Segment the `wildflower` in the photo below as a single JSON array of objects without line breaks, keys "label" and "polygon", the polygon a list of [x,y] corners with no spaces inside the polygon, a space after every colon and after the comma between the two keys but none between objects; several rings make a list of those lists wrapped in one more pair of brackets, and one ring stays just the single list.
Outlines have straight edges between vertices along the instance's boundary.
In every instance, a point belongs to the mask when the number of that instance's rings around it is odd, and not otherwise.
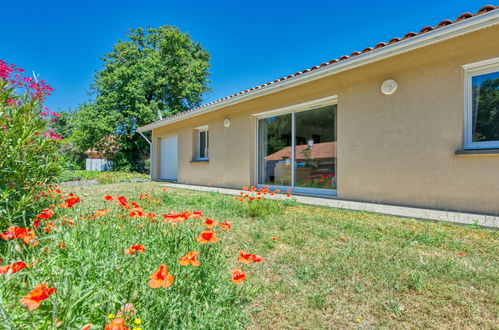
[{"label": "wildflower", "polygon": [[359,318],[355,318],[354,321],[356,323],[361,323],[362,320]]},{"label": "wildflower", "polygon": [[88,324],[84,326],[80,329],[83,330],[90,330],[93,325],[92,324]]},{"label": "wildflower", "polygon": [[40,305],[41,301],[47,299],[57,289],[48,287],[46,283],[42,283],[38,285],[30,292],[21,299],[20,302],[22,306],[27,306],[28,310],[33,310],[37,309]]},{"label": "wildflower", "polygon": [[20,228],[16,226],[11,226],[6,230],[8,231],[1,234],[0,233],[0,238],[7,240],[8,239],[23,239],[24,243],[24,244],[28,244],[35,245],[39,243],[35,240],[36,237],[34,232],[25,228]]},{"label": "wildflower", "polygon": [[162,192],[163,190],[164,192],[168,190],[166,188],[162,188]]},{"label": "wildflower", "polygon": [[215,243],[217,240],[216,235],[214,231],[208,229],[208,230],[200,232],[200,236],[199,236],[195,238],[196,241],[202,244],[210,243]]},{"label": "wildflower", "polygon": [[9,273],[9,272],[13,274],[27,267],[26,263],[25,263],[21,261],[17,261],[9,265],[1,266],[0,269],[0,274],[5,274]]},{"label": "wildflower", "polygon": [[117,199],[117,204],[123,207],[128,209],[129,208],[130,208],[129,204],[125,197],[123,196],[119,196]]},{"label": "wildflower", "polygon": [[246,186],[241,189],[245,191],[247,190],[250,189]]},{"label": "wildflower", "polygon": [[231,229],[231,222],[223,222],[220,224],[220,228],[223,229],[227,230]]},{"label": "wildflower", "polygon": [[150,280],[149,283],[148,283],[150,287],[154,289],[162,287],[166,288],[170,286],[173,282],[174,281],[174,277],[170,274],[168,273],[168,269],[166,265],[162,264],[161,264],[157,270],[150,276],[149,275]]},{"label": "wildflower", "polygon": [[100,217],[108,214],[110,211],[106,209],[98,209],[100,210],[96,211],[95,215],[96,217]]},{"label": "wildflower", "polygon": [[125,321],[124,318],[117,318],[113,320],[108,324],[106,325],[105,330],[128,330],[125,325]]},{"label": "wildflower", "polygon": [[42,219],[46,220],[52,217],[55,213],[54,211],[48,208],[41,210],[41,213],[36,216],[37,219]]},{"label": "wildflower", "polygon": [[111,313],[108,315],[109,320],[110,319],[111,319],[115,318],[115,315]]},{"label": "wildflower", "polygon": [[134,323],[138,325],[141,324],[142,320],[139,318],[138,318],[134,320]]},{"label": "wildflower", "polygon": [[199,254],[199,252],[197,251],[191,251],[189,252],[178,260],[181,266],[187,266],[190,264],[195,267],[200,266],[200,261],[199,261],[195,259]]},{"label": "wildflower", "polygon": [[207,218],[206,219],[202,224],[203,225],[207,227],[205,228],[211,228],[217,225],[218,223],[218,221],[215,221],[211,219]]},{"label": "wildflower", "polygon": [[157,215],[150,212],[146,212],[144,216],[149,219],[154,219],[158,216]]},{"label": "wildflower", "polygon": [[138,207],[134,207],[131,211],[130,213],[129,211],[129,216],[133,218],[137,217],[141,217],[145,215],[144,214],[142,208]]},{"label": "wildflower", "polygon": [[103,198],[104,200],[108,201],[112,201],[115,199],[113,197],[109,195],[105,195]]},{"label": "wildflower", "polygon": [[252,254],[248,254],[243,251],[240,251],[240,255],[238,258],[239,261],[245,264],[248,264],[252,262],[261,262],[262,260],[262,258],[258,255]]},{"label": "wildflower", "polygon": [[65,205],[63,207],[71,208],[72,207],[76,204],[80,202],[80,198],[78,196],[74,196],[65,200],[65,203],[61,205]]},{"label": "wildflower", "polygon": [[125,254],[132,255],[136,253],[137,252],[143,253],[145,251],[145,247],[142,245],[133,245],[127,249],[123,250],[124,255]]},{"label": "wildflower", "polygon": [[239,284],[243,283],[246,279],[246,275],[239,269],[237,269],[232,271],[232,282],[236,284]]},{"label": "wildflower", "polygon": [[280,193],[280,191],[281,190],[277,189],[276,188],[275,193]]},{"label": "wildflower", "polygon": [[272,240],[276,241],[277,239],[277,237],[272,237]]},{"label": "wildflower", "polygon": [[465,256],[465,253],[458,253],[459,256]]},{"label": "wildflower", "polygon": [[131,330],[142,330],[142,328],[138,327],[136,327]]},{"label": "wildflower", "polygon": [[55,223],[54,222],[50,222],[46,224],[44,228],[43,227],[44,232],[48,233],[52,231],[55,227]]},{"label": "wildflower", "polygon": [[290,198],[291,196],[292,195],[288,193],[287,192],[286,197]]}]

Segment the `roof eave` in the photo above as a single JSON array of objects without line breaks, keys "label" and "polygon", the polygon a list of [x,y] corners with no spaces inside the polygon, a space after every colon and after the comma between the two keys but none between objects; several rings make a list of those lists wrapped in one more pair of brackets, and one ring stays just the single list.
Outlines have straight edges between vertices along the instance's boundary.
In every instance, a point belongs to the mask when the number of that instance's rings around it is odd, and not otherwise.
[{"label": "roof eave", "polygon": [[177,122],[201,115],[216,110],[289,88],[341,72],[378,61],[413,50],[465,34],[489,27],[499,23],[499,10],[493,10],[493,11],[442,27],[384,47],[362,54],[356,56],[298,76],[294,77],[224,100],[195,111],[185,113],[177,117],[156,122],[143,126],[137,129],[138,132],[145,132]]}]

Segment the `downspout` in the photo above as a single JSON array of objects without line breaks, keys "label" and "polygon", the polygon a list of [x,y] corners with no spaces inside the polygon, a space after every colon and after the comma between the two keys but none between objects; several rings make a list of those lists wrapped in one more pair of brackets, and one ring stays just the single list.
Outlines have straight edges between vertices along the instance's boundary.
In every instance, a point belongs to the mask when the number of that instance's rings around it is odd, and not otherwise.
[{"label": "downspout", "polygon": [[150,178],[152,182],[153,170],[153,150],[152,143],[142,132],[138,131],[138,132],[148,143],[150,147]]}]

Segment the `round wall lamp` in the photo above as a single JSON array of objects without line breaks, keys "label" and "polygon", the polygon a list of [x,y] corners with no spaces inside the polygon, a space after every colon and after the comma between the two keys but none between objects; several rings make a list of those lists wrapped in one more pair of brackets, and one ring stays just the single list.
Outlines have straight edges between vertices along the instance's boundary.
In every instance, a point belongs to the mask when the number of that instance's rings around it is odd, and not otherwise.
[{"label": "round wall lamp", "polygon": [[228,128],[230,125],[230,120],[228,118],[224,119],[224,123],[223,121],[224,127]]},{"label": "round wall lamp", "polygon": [[381,92],[385,95],[392,95],[397,89],[398,84],[397,83],[395,80],[389,79],[387,80],[385,80],[381,85]]}]

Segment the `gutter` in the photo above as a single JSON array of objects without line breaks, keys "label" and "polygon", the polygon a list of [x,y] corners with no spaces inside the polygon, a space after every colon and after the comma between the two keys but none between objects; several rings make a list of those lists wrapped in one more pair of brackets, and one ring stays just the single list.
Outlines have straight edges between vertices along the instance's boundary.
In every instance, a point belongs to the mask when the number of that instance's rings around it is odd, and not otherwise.
[{"label": "gutter", "polygon": [[328,76],[378,61],[446,40],[468,33],[483,29],[499,23],[499,10],[493,10],[493,11],[458,22],[449,25],[436,30],[433,30],[387,46],[367,52],[304,74],[291,78],[236,96],[227,99],[194,111],[173,118],[160,121],[137,128],[138,133],[144,132],[216,110],[269,94],[316,80]]}]

